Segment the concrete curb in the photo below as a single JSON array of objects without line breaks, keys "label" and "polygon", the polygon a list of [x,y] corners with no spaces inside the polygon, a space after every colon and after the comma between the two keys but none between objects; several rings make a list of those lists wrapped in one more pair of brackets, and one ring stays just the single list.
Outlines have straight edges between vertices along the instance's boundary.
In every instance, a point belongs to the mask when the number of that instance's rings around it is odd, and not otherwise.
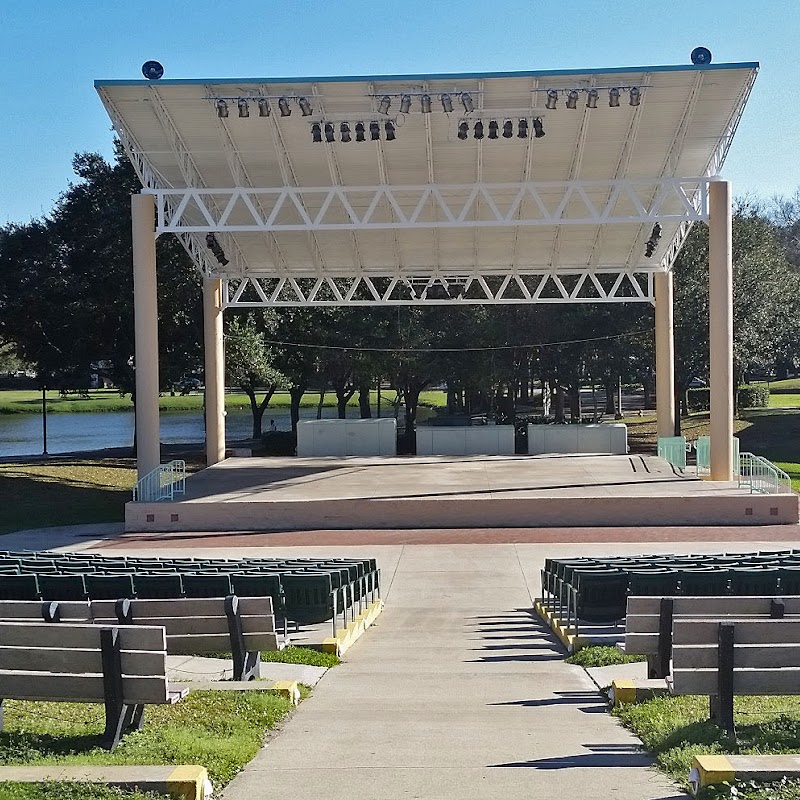
[{"label": "concrete curb", "polygon": [[378,600],[369,605],[366,610],[357,616],[348,624],[346,628],[338,631],[335,637],[326,638],[322,644],[322,651],[340,656],[348,650],[375,621],[383,610],[384,606],[382,600]]},{"label": "concrete curb", "polygon": [[695,756],[689,778],[692,795],[696,796],[706,786],[723,783],[732,783],[736,780],[752,780],[766,782],[779,781],[783,778],[796,779],[800,778],[800,755],[724,755],[714,754]]},{"label": "concrete curb", "polygon": [[649,679],[642,681],[636,681],[628,679],[613,679],[609,694],[609,699],[613,707],[618,707],[618,705],[642,702],[656,697],[669,694],[667,683],[664,679]]},{"label": "concrete curb", "polygon": [[583,647],[587,646],[588,642],[575,634],[570,633],[570,627],[565,625],[556,615],[548,611],[541,600],[534,601],[534,609],[540,617],[561,642],[570,654],[576,652]]},{"label": "concrete curb", "polygon": [[195,765],[165,766],[54,766],[0,766],[0,784],[6,782],[38,783],[49,782],[67,782],[101,784],[131,791],[152,792],[169,795],[174,800],[210,800],[212,793],[212,787],[205,767]]}]

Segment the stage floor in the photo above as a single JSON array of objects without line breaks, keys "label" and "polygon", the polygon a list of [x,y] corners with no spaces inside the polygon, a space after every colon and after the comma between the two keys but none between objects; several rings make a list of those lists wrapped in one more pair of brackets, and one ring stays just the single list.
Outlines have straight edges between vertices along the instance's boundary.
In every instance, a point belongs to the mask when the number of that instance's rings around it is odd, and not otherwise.
[{"label": "stage floor", "polygon": [[126,508],[126,531],[181,530],[283,530],[379,528],[511,527],[589,525],[795,524],[798,520],[798,495],[750,495],[732,482],[702,481],[690,472],[682,473],[658,457],[637,455],[571,455],[549,456],[231,458],[187,478],[186,494],[169,503],[129,503]]}]

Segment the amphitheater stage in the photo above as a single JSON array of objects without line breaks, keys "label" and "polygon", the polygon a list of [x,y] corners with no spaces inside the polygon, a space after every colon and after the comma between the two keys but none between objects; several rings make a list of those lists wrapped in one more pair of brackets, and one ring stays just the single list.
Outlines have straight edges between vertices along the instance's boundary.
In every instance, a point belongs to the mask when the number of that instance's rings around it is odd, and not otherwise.
[{"label": "amphitheater stage", "polygon": [[571,455],[567,456],[284,457],[229,459],[186,478],[186,494],[170,502],[126,504],[125,530],[129,532],[186,531],[258,531],[522,528],[633,526],[740,526],[797,524],[800,519],[797,494],[753,495],[731,482],[713,482],[699,479],[690,471],[680,472],[659,457],[643,455]]}]

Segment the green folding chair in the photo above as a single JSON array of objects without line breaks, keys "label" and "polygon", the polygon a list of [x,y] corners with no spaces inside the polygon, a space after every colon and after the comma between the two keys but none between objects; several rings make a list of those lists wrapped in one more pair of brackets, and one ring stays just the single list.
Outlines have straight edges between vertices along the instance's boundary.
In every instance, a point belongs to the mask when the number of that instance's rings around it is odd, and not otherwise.
[{"label": "green folding chair", "polygon": [[87,599],[87,595],[84,576],[80,574],[55,575],[43,574],[38,576],[39,590],[43,600],[82,601]]},{"label": "green folding chair", "polygon": [[129,598],[135,597],[133,574],[90,574],[85,576],[86,591],[91,600],[109,600]]},{"label": "green folding chair", "polygon": [[29,574],[9,575],[0,575],[0,600],[39,600],[40,596],[37,575],[28,573]]},{"label": "green folding chair", "polygon": [[230,576],[228,574],[216,573],[195,574],[191,573],[181,575],[185,597],[197,598],[224,598],[232,593]]},{"label": "green folding chair", "polygon": [[181,575],[177,573],[163,573],[161,574],[135,574],[133,580],[136,597],[140,599],[170,599],[183,597]]}]

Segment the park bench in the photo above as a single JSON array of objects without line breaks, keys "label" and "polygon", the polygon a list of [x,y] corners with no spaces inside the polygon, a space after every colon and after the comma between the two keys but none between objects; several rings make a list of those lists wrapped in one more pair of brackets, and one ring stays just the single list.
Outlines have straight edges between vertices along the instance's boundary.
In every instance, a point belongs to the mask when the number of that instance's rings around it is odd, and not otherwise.
[{"label": "park bench", "polygon": [[735,737],[733,710],[733,695],[795,695],[800,693],[800,619],[771,618],[727,619],[694,619],[678,618],[673,621],[673,661],[672,674],[667,680],[672,695],[709,695],[710,716],[728,735]]},{"label": "park bench", "polygon": [[45,622],[0,622],[0,729],[2,725],[2,702],[7,699],[39,701],[105,703],[105,727],[101,746],[112,751],[127,731],[140,729],[143,723],[144,706],[148,704],[173,704],[186,696],[187,689],[169,686],[166,673],[166,635],[163,627],[104,626],[63,622],[56,625]]},{"label": "park bench", "polygon": [[706,619],[745,618],[765,619],[797,616],[800,620],[800,597],[794,596],[779,598],[768,596],[742,596],[660,597],[650,596],[640,597],[630,596],[627,603],[625,638],[625,652],[647,656],[649,678],[666,678],[670,671],[670,662],[672,655],[674,620],[684,618]]}]

